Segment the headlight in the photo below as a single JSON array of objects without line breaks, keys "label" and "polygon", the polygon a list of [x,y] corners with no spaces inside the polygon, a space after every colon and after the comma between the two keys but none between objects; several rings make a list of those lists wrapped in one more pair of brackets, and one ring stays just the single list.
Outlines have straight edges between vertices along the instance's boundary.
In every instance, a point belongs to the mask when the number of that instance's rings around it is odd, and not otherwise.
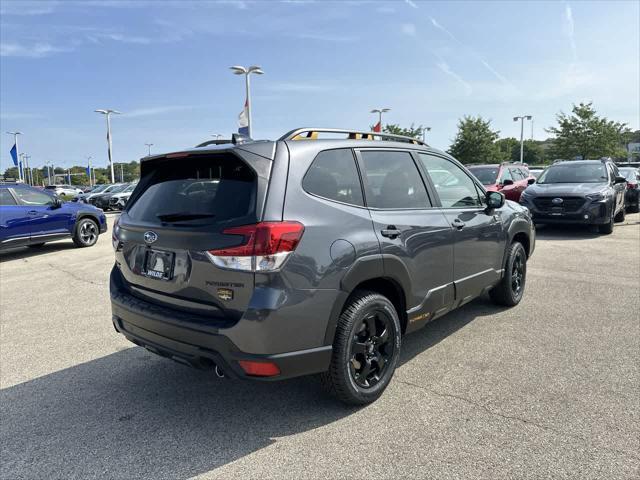
[{"label": "headlight", "polygon": [[531,195],[529,194],[527,194],[526,190],[521,194],[520,199],[520,203],[528,203],[531,199]]},{"label": "headlight", "polygon": [[605,200],[608,196],[605,192],[597,192],[599,193],[590,194],[586,196],[586,198],[593,202]]}]

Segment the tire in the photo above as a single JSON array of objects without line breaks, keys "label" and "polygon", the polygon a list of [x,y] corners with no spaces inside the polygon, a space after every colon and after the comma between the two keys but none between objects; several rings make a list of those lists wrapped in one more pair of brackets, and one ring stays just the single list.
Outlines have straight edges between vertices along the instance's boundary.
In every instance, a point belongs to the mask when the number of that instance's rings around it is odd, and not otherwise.
[{"label": "tire", "polygon": [[614,221],[618,223],[623,222],[624,222],[625,218],[625,208],[623,207],[614,218]]},{"label": "tire", "polygon": [[334,339],[331,363],[328,371],[320,375],[321,383],[327,391],[345,404],[354,405],[364,405],[372,402],[379,398],[390,382],[398,362],[401,344],[401,330],[399,318],[394,306],[385,296],[369,291],[356,291],[349,300],[339,319]]},{"label": "tire", "polygon": [[605,234],[609,234],[613,233],[614,225],[614,219],[612,215],[608,223],[602,225],[598,225],[598,229],[600,233]]},{"label": "tire", "polygon": [[76,246],[82,248],[93,246],[97,242],[99,234],[99,227],[95,220],[88,218],[81,218],[76,224],[76,225],[73,237],[73,241]]},{"label": "tire", "polygon": [[500,283],[490,290],[489,295],[493,302],[497,304],[512,307],[519,304],[524,294],[526,283],[527,255],[525,250],[522,244],[518,242],[513,242],[509,248],[504,275]]},{"label": "tire", "polygon": [[45,245],[45,242],[41,242],[43,243],[39,243],[27,245],[30,248],[40,248]]}]

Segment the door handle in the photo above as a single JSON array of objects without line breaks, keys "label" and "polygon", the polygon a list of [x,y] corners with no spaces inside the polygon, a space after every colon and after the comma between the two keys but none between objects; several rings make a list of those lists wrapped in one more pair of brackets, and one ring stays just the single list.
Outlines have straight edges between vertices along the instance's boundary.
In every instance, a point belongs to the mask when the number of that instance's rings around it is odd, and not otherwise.
[{"label": "door handle", "polygon": [[466,225],[465,222],[464,222],[458,218],[457,218],[453,220],[452,225],[454,227],[458,229],[458,230],[462,230],[465,226]]},{"label": "door handle", "polygon": [[27,214],[30,215],[36,215],[39,213],[35,210],[30,210],[32,211],[28,211]]},{"label": "door handle", "polygon": [[401,233],[401,231],[397,229],[394,225],[390,225],[385,229],[381,230],[381,235],[388,238],[393,239],[397,238]]}]

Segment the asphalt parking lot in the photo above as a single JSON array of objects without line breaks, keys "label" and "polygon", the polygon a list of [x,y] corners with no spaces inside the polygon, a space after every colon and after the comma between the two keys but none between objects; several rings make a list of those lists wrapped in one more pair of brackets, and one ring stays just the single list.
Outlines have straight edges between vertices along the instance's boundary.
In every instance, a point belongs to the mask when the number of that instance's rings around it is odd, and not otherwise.
[{"label": "asphalt parking lot", "polygon": [[113,257],[108,233],[94,247],[78,251],[70,241],[48,244],[39,251],[22,249],[0,254],[0,446],[0,471],[2,479],[41,478],[185,479],[190,478],[570,478],[638,478],[640,459],[640,215],[633,214],[608,237],[580,228],[540,228],[536,252],[529,264],[527,289],[523,302],[514,309],[497,308],[484,297],[404,338],[401,364],[390,387],[379,401],[365,408],[347,408],[325,396],[311,377],[270,384],[230,381],[159,358],[117,336],[111,325],[108,279]]}]

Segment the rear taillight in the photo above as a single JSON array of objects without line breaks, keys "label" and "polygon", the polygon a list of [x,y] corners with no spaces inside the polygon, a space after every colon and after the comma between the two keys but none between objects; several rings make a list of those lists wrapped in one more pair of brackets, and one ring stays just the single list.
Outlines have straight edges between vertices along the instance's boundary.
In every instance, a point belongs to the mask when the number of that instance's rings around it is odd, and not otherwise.
[{"label": "rear taillight", "polygon": [[240,245],[226,248],[211,250],[207,252],[207,256],[216,266],[227,269],[246,271],[271,271],[279,269],[297,246],[304,231],[304,227],[300,222],[284,221],[282,222],[266,222],[229,228],[224,230],[223,234],[244,236],[244,240]]},{"label": "rear taillight", "polygon": [[120,231],[119,223],[120,217],[118,217],[114,222],[112,229],[112,246],[115,252],[116,251],[117,251],[120,245],[119,236],[119,229]]}]

